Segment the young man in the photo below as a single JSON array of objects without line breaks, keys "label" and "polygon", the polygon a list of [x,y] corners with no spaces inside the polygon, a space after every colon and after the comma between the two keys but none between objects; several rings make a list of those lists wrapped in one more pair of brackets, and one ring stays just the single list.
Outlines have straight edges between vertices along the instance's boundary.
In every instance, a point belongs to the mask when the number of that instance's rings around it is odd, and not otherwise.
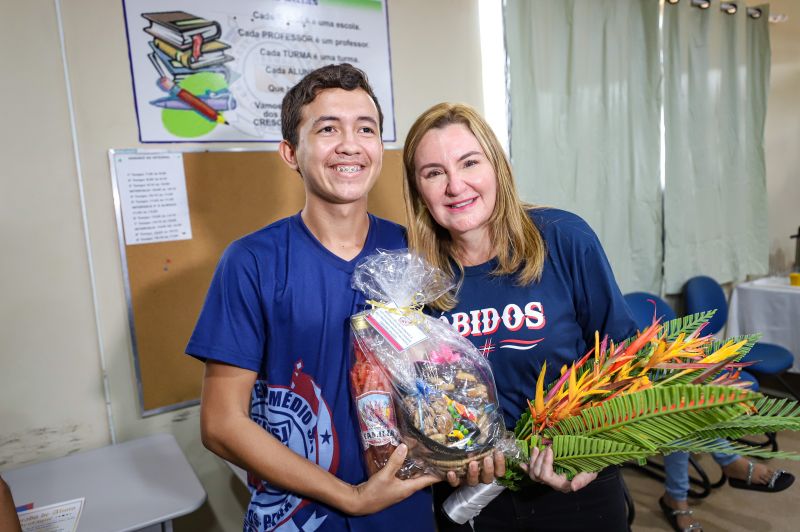
[{"label": "young man", "polygon": [[314,70],[289,91],[283,100],[281,157],[303,180],[307,200],[301,213],[276,222],[231,244],[220,260],[187,352],[206,362],[201,408],[202,440],[211,451],[249,471],[248,482],[252,496],[244,524],[244,530],[383,530],[391,527],[419,531],[434,530],[429,490],[417,491],[438,480],[430,476],[403,481],[394,477],[407,452],[401,444],[386,467],[367,481],[359,432],[348,384],[350,348],[349,316],[362,308],[363,296],[351,289],[350,278],[357,261],[377,249],[406,247],[402,227],[367,213],[367,195],[380,173],[383,150],[381,109],[362,71],[344,63]]}]

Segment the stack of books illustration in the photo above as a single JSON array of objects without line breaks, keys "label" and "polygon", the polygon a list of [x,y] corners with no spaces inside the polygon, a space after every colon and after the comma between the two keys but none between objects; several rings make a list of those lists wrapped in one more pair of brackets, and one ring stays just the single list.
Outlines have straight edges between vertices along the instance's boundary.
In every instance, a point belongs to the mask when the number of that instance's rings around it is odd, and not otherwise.
[{"label": "stack of books illustration", "polygon": [[[228,82],[230,78],[228,69],[224,64],[234,58],[224,53],[231,46],[219,40],[221,30],[220,23],[181,11],[161,12],[143,13],[142,16],[151,23],[143,30],[154,38],[147,43],[152,49],[151,60],[161,76],[169,76],[176,85],[188,76],[202,72],[218,73]],[[198,94],[198,98],[216,111],[223,111],[235,108],[236,103],[229,91],[225,89],[221,91]],[[191,109],[191,106],[181,99],[173,95],[149,102],[154,106],[170,109]]]},{"label": "stack of books illustration", "polygon": [[142,17],[150,21],[150,26],[143,30],[155,38],[148,43],[164,65],[176,83],[189,75],[202,71],[219,73],[228,79],[228,71],[224,64],[234,58],[224,53],[231,46],[217,39],[221,36],[221,28],[218,22],[209,20],[181,11],[171,11],[167,12],[143,13]]}]

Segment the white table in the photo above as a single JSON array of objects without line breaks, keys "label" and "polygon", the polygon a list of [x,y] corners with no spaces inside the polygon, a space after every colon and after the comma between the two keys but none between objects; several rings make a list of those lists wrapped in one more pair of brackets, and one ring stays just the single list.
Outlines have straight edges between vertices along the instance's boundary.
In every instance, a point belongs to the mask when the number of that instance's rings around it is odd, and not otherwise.
[{"label": "white table", "polygon": [[737,285],[731,295],[726,333],[728,337],[743,334],[762,333],[762,341],[779,345],[791,351],[795,356],[795,363],[791,371],[800,373],[800,287],[791,286],[787,277],[769,277]]},{"label": "white table", "polygon": [[9,484],[16,506],[32,503],[38,507],[84,497],[84,506],[78,525],[78,532],[132,531],[160,524],[163,530],[171,531],[171,519],[193,512],[205,502],[206,493],[173,436],[169,434],[158,434],[80,453],[3,472],[2,477]]}]

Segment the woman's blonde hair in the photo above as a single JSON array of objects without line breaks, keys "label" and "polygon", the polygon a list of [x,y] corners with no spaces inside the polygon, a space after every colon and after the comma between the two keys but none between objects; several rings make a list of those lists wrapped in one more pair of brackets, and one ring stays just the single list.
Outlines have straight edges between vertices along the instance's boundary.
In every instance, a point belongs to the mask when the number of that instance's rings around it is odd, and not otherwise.
[{"label": "woman's blonde hair", "polygon": [[[432,264],[455,277],[451,260],[456,264],[463,278],[463,266],[458,259],[450,233],[435,221],[428,210],[417,188],[414,159],[420,141],[430,129],[440,129],[453,124],[463,124],[475,136],[497,177],[496,203],[489,221],[489,232],[498,265],[493,273],[497,275],[516,274],[519,285],[527,285],[540,279],[546,254],[545,244],[541,234],[526,212],[534,206],[522,202],[518,195],[509,162],[494,133],[484,119],[471,106],[454,103],[440,103],[425,111],[413,124],[407,136],[403,151],[404,173],[404,196],[408,227],[408,248],[419,254]],[[433,306],[442,310],[451,310],[457,301],[454,293],[449,293],[437,300]]]}]

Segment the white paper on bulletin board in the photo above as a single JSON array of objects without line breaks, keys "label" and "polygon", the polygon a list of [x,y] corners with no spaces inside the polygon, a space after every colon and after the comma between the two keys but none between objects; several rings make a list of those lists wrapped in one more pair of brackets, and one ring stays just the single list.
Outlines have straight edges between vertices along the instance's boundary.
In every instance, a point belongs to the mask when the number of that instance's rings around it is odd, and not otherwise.
[{"label": "white paper on bulletin board", "polygon": [[116,152],[111,156],[118,194],[119,208],[121,212],[125,244],[129,245],[192,239],[192,234],[182,153],[126,153]]},{"label": "white paper on bulletin board", "polygon": [[[285,92],[311,70],[328,64],[348,62],[366,72],[384,114],[384,142],[396,141],[392,91],[387,9],[385,0],[239,0],[228,2],[212,0],[124,0],[125,17],[140,142],[217,142],[278,141],[282,138],[280,128],[280,105]],[[200,98],[207,107],[205,112],[181,99],[176,93],[164,89],[161,76]],[[167,12],[185,12],[181,15],[166,15]]]}]

